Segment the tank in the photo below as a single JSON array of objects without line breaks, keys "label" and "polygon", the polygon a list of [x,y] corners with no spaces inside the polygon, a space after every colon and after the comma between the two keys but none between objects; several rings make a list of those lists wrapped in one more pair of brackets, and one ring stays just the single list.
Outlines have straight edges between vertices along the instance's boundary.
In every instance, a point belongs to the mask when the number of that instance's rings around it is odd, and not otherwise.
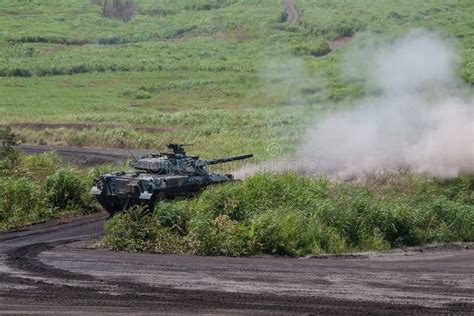
[{"label": "tank", "polygon": [[235,181],[231,174],[217,173],[209,173],[209,166],[253,157],[252,154],[206,160],[201,159],[197,156],[188,156],[183,148],[190,145],[182,144],[168,144],[168,148],[171,152],[147,154],[139,159],[134,159],[130,164],[135,170],[131,172],[120,172],[103,174],[96,178],[90,192],[110,215],[128,208],[134,205],[143,205],[152,209],[157,202],[166,199],[171,199],[181,196],[190,196],[211,185]]}]

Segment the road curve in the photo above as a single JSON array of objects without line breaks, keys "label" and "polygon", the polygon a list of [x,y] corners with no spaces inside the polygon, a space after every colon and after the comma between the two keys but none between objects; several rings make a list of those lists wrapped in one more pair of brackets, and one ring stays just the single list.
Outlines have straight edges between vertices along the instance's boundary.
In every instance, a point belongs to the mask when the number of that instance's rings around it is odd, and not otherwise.
[{"label": "road curve", "polygon": [[100,238],[106,214],[95,214],[64,222],[54,221],[32,226],[24,230],[0,234],[0,311],[5,313],[78,313],[85,314],[108,313],[120,314],[157,312],[222,313],[315,313],[334,314],[339,313],[356,314],[377,313],[391,314],[395,313],[474,312],[474,251],[463,246],[445,250],[419,252],[363,255],[341,258],[336,257],[299,259],[266,257],[254,258],[206,257],[124,253],[86,248],[87,241]]}]

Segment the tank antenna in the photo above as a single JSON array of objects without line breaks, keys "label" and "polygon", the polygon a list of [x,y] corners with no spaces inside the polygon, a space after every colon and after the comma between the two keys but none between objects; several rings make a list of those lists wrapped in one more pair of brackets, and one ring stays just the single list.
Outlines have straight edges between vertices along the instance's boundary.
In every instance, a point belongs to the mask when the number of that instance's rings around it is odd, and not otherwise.
[{"label": "tank antenna", "polygon": [[127,151],[135,161],[137,160],[135,156],[127,149],[126,148]]}]

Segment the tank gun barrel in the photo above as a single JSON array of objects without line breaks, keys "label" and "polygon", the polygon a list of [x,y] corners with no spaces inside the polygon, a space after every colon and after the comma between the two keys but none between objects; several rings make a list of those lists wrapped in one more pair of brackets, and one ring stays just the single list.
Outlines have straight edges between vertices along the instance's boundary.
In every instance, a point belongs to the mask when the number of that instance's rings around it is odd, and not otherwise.
[{"label": "tank gun barrel", "polygon": [[208,165],[212,165],[224,163],[233,161],[247,159],[253,157],[253,154],[245,154],[247,155],[243,155],[225,158],[219,158],[210,160],[206,160],[206,162]]}]

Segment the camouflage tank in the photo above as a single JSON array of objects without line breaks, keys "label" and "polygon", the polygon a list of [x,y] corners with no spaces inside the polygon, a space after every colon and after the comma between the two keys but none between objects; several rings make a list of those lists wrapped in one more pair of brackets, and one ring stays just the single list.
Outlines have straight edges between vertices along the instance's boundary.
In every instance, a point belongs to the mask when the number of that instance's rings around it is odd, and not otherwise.
[{"label": "camouflage tank", "polygon": [[233,161],[251,158],[252,154],[208,160],[199,159],[199,156],[187,156],[184,148],[185,144],[169,144],[168,148],[173,152],[165,153],[155,153],[146,155],[131,162],[131,166],[137,171],[131,172],[123,172],[102,174],[94,180],[91,193],[110,215],[137,204],[148,206],[152,209],[157,201],[195,193],[210,185],[234,181],[232,174],[210,173],[207,166]]}]

